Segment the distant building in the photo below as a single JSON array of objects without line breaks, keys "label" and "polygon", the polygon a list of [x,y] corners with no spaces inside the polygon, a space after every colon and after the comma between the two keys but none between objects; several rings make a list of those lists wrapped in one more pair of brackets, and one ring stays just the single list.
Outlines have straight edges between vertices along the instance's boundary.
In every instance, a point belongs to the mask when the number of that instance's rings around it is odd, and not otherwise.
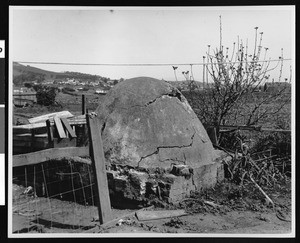
[{"label": "distant building", "polygon": [[13,96],[13,103],[15,106],[24,107],[24,106],[32,104],[37,102],[36,94],[36,90],[35,92],[31,87],[30,89],[22,87],[23,88],[18,89],[14,89]]},{"label": "distant building", "polygon": [[96,92],[94,93],[99,94],[104,94],[104,96],[107,92],[107,90],[98,89],[94,91]]}]

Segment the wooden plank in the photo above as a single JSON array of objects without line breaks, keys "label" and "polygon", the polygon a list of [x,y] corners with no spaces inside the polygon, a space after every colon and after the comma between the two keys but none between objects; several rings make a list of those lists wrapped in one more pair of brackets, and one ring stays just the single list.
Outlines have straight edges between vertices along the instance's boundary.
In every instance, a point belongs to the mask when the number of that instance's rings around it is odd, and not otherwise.
[{"label": "wooden plank", "polygon": [[86,124],[86,120],[85,115],[82,115],[74,117],[70,118],[67,118],[68,121],[70,125],[79,125]]},{"label": "wooden plank", "polygon": [[47,149],[31,153],[16,155],[13,156],[13,167],[23,166],[28,165],[32,165],[48,161],[49,160],[62,158],[67,157],[73,157],[77,156],[81,157],[90,155],[89,154],[89,148],[87,147],[69,147],[65,148],[55,148]]},{"label": "wooden plank", "polygon": [[183,216],[188,214],[183,210],[159,210],[157,211],[140,211],[136,212],[136,217],[137,217],[139,221],[154,220],[166,218]]},{"label": "wooden plank", "polygon": [[14,135],[13,136],[13,140],[26,141],[31,141],[31,134],[27,133],[29,134]]},{"label": "wooden plank", "polygon": [[29,152],[35,149],[46,149],[48,145],[47,137],[42,139],[36,139],[34,142],[26,140],[13,140],[13,149],[17,148],[18,147],[22,147],[26,148],[25,152],[23,153]]},{"label": "wooden plank", "polygon": [[61,118],[66,118],[73,117],[73,115],[68,111],[63,111],[59,112],[51,113],[44,115],[28,119],[29,123],[36,123],[47,122],[45,121],[51,118],[54,118],[55,116]]},{"label": "wooden plank", "polygon": [[[31,134],[29,133],[25,133],[27,134],[23,134],[13,135],[13,140],[20,140],[27,141],[31,141]],[[47,138],[47,134],[39,134],[34,136],[36,137],[34,138],[40,138],[42,139]]]},{"label": "wooden plank", "polygon": [[[136,211],[132,212],[129,213],[116,218],[109,221],[101,225],[100,228],[103,229],[107,227],[109,227],[116,224],[120,219],[123,219],[134,216],[136,213],[136,212],[140,211],[149,210],[153,208],[154,206],[152,205],[146,208],[143,208]],[[84,231],[84,233],[89,233],[87,232],[92,233],[95,229],[94,227],[88,230]],[[96,228],[100,229],[98,227]],[[99,225],[95,225],[97,226]]]},{"label": "wooden plank", "polygon": [[219,146],[216,132],[216,128],[214,127],[208,127],[207,130],[208,135],[212,143],[213,144],[218,146],[218,144]]},{"label": "wooden plank", "polygon": [[220,125],[220,129],[223,130],[231,129],[246,130],[254,130],[259,131],[261,130],[261,126],[248,126],[240,125],[242,126],[234,125]]},{"label": "wooden plank", "polygon": [[46,123],[44,122],[40,122],[42,123],[29,124],[14,126],[13,125],[13,130],[20,130],[25,129],[23,130],[29,129],[27,130],[41,128],[46,127]]},{"label": "wooden plank", "polygon": [[51,126],[50,120],[48,120],[46,121],[47,127],[47,134],[49,142],[52,142],[54,137],[53,136],[53,130]]},{"label": "wooden plank", "polygon": [[287,133],[291,133],[291,130],[278,129],[274,129],[262,128],[261,131],[268,132],[278,132]]},{"label": "wooden plank", "polygon": [[53,129],[51,125],[49,118],[46,122],[47,128],[48,144],[49,148],[52,147],[53,147],[53,138],[54,140],[53,133]]},{"label": "wooden plank", "polygon": [[[86,124],[86,119],[85,115],[78,115],[80,116],[75,116],[67,118],[66,118],[70,125],[77,125]],[[54,122],[53,117],[50,117],[49,119],[51,123],[51,125],[54,125]],[[44,126],[46,125],[44,124],[43,124]],[[36,124],[38,124],[37,122]]]},{"label": "wooden plank", "polygon": [[61,121],[58,117],[54,117],[54,122],[56,126],[59,137],[60,138],[65,138],[67,137],[62,124]]},{"label": "wooden plank", "polygon": [[68,132],[71,137],[71,138],[75,138],[77,137],[74,131],[68,122],[66,118],[61,118],[62,123]]},{"label": "wooden plank", "polygon": [[95,176],[98,199],[98,204],[99,220],[100,224],[104,224],[112,219],[111,206],[109,195],[108,185],[106,172],[105,165],[105,160],[102,140],[100,132],[101,130],[101,126],[100,122],[98,118],[89,114],[86,114],[87,121],[89,133],[91,155],[93,170]]}]

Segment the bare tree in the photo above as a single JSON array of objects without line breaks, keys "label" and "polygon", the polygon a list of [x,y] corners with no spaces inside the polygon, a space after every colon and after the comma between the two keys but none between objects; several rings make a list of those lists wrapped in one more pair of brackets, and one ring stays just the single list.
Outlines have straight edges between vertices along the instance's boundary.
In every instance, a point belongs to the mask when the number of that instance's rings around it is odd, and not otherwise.
[{"label": "bare tree", "polygon": [[[219,129],[221,125],[245,125],[250,126],[257,125],[261,122],[279,113],[290,101],[290,96],[285,93],[290,87],[291,77],[285,80],[285,86],[281,81],[284,61],[282,49],[281,56],[275,61],[268,58],[268,48],[262,46],[263,32],[258,32],[258,27],[253,28],[255,29],[254,47],[252,51],[249,50],[248,41],[244,42],[238,38],[237,43],[234,42],[231,52],[228,47],[224,48],[222,44],[222,24],[220,15],[220,46],[212,51],[209,44],[207,54],[203,58],[204,63],[203,74],[203,90],[200,94],[193,91],[191,91],[192,106],[204,125],[216,127],[218,139],[219,137]],[[272,70],[279,70],[279,76],[277,80],[278,88],[274,89],[274,83],[269,82]]]}]

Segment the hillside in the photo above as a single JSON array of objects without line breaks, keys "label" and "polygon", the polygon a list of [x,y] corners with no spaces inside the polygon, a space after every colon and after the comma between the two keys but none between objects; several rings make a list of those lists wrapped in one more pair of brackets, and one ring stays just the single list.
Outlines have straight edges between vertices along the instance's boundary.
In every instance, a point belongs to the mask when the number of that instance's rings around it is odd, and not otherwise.
[{"label": "hillside", "polygon": [[15,62],[13,64],[13,77],[14,77],[27,73],[33,73],[45,76],[45,78],[51,78],[57,74],[59,74],[58,73],[41,69],[34,67],[33,67],[29,65],[23,65],[19,63]]},{"label": "hillside", "polygon": [[[185,90],[189,89],[190,81],[186,81],[187,80],[183,81],[169,81],[168,83],[172,84],[172,85],[181,90]],[[194,85],[196,86],[196,89],[203,89],[203,82],[195,80],[193,84]],[[207,85],[212,86],[212,83],[208,84],[204,83],[205,87],[207,87]]]},{"label": "hillside", "polygon": [[19,63],[15,62],[13,64],[13,83],[16,85],[22,85],[26,82],[35,82],[40,83],[44,81],[61,81],[67,79],[75,79],[79,81],[91,82],[98,81],[105,83],[111,79],[97,75],[94,75],[77,72],[54,72],[30,66],[31,65],[23,65]]}]

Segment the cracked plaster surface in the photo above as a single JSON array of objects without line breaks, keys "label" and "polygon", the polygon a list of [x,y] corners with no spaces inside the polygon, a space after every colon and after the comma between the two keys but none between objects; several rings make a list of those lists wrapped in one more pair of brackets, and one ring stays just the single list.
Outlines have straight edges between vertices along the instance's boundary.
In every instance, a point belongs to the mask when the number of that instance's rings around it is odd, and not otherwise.
[{"label": "cracked plaster surface", "polygon": [[[121,85],[117,85],[97,109],[97,113],[100,114],[104,127],[102,130],[104,141],[104,149],[109,151],[107,159],[117,163],[128,163],[134,166],[149,167],[154,166],[169,167],[172,163],[183,164],[207,164],[212,162],[214,156],[214,152],[210,141],[202,125],[182,94],[170,85],[161,81],[149,78],[137,78],[135,79],[126,81]],[[200,152],[205,153],[203,156]],[[177,114],[174,115],[171,111]]]}]

